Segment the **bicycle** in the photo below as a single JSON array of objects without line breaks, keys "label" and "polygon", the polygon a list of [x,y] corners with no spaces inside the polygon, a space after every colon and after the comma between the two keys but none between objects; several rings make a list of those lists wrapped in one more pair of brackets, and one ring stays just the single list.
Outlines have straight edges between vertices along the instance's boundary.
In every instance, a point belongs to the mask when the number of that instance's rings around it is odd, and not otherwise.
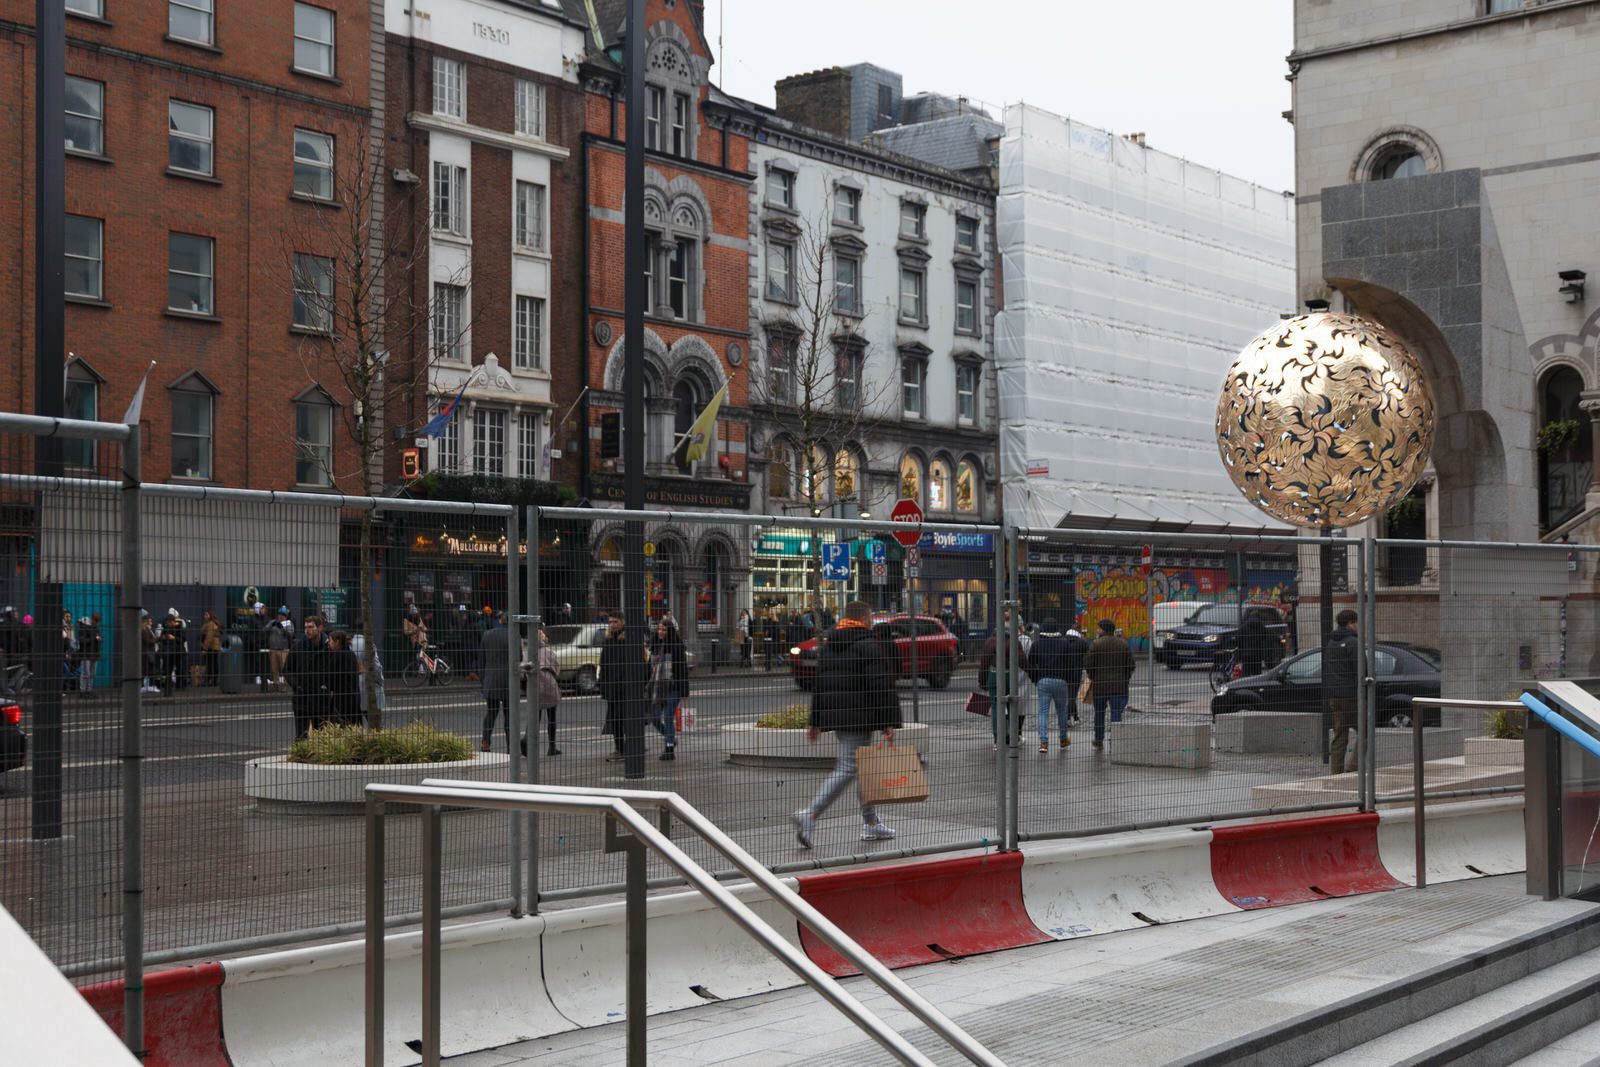
[{"label": "bicycle", "polygon": [[430,654],[437,646],[427,645],[419,648],[413,660],[407,664],[402,673],[403,684],[408,688],[414,688],[426,683],[430,685],[448,685],[451,678],[451,665],[443,656]]},{"label": "bicycle", "polygon": [[1219,692],[1222,686],[1243,677],[1243,664],[1236,652],[1229,655],[1226,660],[1214,666],[1208,670],[1208,678],[1213,694]]},{"label": "bicycle", "polygon": [[26,663],[17,663],[6,666],[0,679],[0,694],[8,698],[16,698],[30,690],[33,671]]}]

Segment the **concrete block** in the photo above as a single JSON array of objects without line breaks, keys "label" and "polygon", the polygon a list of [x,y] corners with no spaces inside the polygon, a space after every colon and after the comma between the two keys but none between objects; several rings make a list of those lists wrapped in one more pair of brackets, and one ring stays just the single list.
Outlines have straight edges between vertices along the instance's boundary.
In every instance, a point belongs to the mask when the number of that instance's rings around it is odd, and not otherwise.
[{"label": "concrete block", "polygon": [[1125,721],[1114,725],[1109,735],[1107,744],[1110,762],[1114,764],[1202,769],[1211,766],[1213,730],[1211,723],[1130,723]]},{"label": "concrete block", "polygon": [[1318,716],[1292,712],[1242,711],[1217,717],[1215,726],[1218,750],[1231,753],[1282,753],[1315,754],[1320,752],[1317,734]]},{"label": "concrete block", "polygon": [[[1375,731],[1375,763],[1380,768],[1412,765],[1414,742],[1412,732],[1409,728],[1380,728]],[[1426,728],[1423,732],[1423,757],[1425,762],[1462,756],[1465,735],[1461,729]]]},{"label": "concrete block", "polygon": [[1490,737],[1468,737],[1465,742],[1464,754],[1466,763],[1469,767],[1520,767],[1524,765],[1524,743],[1519,740],[1509,740]]}]

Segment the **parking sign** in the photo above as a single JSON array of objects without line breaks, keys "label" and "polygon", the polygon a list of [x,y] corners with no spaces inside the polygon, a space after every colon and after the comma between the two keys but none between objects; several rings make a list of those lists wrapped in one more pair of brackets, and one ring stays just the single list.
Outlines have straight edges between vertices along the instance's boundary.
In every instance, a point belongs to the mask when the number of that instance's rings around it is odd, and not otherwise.
[{"label": "parking sign", "polygon": [[826,581],[848,581],[850,577],[850,545],[846,543],[827,543],[822,545],[822,579]]}]

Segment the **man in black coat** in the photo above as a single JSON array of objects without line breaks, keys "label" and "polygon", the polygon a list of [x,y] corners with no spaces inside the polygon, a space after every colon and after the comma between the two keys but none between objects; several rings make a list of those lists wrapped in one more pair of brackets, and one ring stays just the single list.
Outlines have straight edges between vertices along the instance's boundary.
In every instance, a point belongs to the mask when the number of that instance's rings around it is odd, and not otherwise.
[{"label": "man in black coat", "polygon": [[[815,744],[823,730],[835,733],[838,745],[835,767],[809,806],[793,814],[798,844],[810,849],[817,819],[857,776],[856,749],[871,743],[873,733],[882,730],[885,742],[892,742],[895,729],[901,725],[900,708],[889,658],[870,630],[871,607],[863,601],[853,601],[846,605],[844,619],[824,637],[819,653],[816,681],[813,693],[808,740]],[[882,823],[871,805],[862,805],[862,841],[891,840],[896,832]]]},{"label": "man in black coat", "polygon": [[285,674],[291,689],[292,708],[297,738],[305,737],[313,726],[321,725],[331,717],[328,645],[322,617],[308,614],[303,623],[303,636],[296,638],[289,651],[285,663]]},{"label": "man in black coat", "polygon": [[605,703],[605,718],[602,732],[613,735],[614,752],[606,757],[608,762],[621,762],[630,746],[642,753],[647,710],[645,692],[649,670],[642,645],[634,645],[636,655],[630,655],[623,616],[619,613],[609,619],[607,635],[600,654],[598,676],[599,691]]},{"label": "man in black coat", "polygon": [[1324,653],[1323,681],[1327,693],[1332,733],[1329,751],[1329,774],[1340,774],[1344,772],[1349,735],[1355,723],[1359,674],[1359,648],[1356,628],[1358,616],[1354,610],[1344,609],[1336,618],[1337,628],[1330,634]]},{"label": "man in black coat", "polygon": [[1046,753],[1049,749],[1049,722],[1051,706],[1057,711],[1059,747],[1064,750],[1071,744],[1068,735],[1069,724],[1078,720],[1076,696],[1089,646],[1075,630],[1062,634],[1054,619],[1044,621],[1041,633],[1035,638],[1029,651],[1027,673],[1037,688],[1039,752]]},{"label": "man in black coat", "polygon": [[1238,655],[1240,661],[1242,676],[1250,677],[1262,673],[1270,653],[1271,638],[1261,611],[1257,610],[1246,610],[1241,625]]}]

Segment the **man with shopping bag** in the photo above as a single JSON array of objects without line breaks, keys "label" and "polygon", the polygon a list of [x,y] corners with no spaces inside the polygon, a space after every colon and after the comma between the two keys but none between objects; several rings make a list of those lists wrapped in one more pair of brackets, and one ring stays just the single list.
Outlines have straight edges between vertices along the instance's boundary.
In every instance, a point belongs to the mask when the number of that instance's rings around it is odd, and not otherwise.
[{"label": "man with shopping bag", "polygon": [[[870,746],[874,732],[882,731],[885,744],[892,743],[895,729],[901,725],[900,709],[888,656],[870,632],[871,608],[863,601],[848,602],[842,620],[822,640],[807,739],[815,744],[822,732],[834,732],[838,748],[835,766],[810,804],[792,815],[800,847],[810,849],[817,818],[838,798],[857,776],[857,749]],[[891,840],[896,832],[881,822],[872,804],[862,802],[862,841]]]}]

